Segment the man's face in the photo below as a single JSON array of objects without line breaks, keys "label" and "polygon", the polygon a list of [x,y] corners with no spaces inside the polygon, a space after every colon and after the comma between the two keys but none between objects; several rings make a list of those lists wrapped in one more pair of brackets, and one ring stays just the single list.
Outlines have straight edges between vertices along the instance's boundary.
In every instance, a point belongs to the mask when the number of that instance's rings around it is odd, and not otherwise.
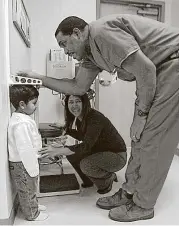
[{"label": "man's face", "polygon": [[85,54],[85,42],[82,33],[79,29],[75,28],[73,33],[71,34],[73,35],[63,35],[60,31],[56,37],[58,43],[60,47],[64,49],[65,54],[67,54],[77,60],[80,61],[82,60]]}]

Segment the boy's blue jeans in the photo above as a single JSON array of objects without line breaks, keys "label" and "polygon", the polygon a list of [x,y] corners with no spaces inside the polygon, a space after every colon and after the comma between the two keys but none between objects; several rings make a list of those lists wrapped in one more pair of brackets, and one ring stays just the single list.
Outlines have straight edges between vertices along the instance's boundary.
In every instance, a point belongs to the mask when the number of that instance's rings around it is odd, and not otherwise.
[{"label": "boy's blue jeans", "polygon": [[38,176],[36,177],[30,177],[25,168],[24,167],[22,162],[9,162],[10,173],[16,187],[17,192],[19,197],[19,200],[22,211],[24,215],[27,220],[33,220],[38,217],[38,216],[40,213],[38,209],[37,191],[38,187]]}]

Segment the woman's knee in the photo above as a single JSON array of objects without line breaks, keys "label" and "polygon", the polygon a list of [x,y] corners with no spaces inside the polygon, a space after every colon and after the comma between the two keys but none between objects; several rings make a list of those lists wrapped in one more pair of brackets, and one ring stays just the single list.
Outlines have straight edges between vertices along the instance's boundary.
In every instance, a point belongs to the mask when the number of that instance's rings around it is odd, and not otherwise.
[{"label": "woman's knee", "polygon": [[86,158],[85,158],[81,160],[80,163],[80,168],[83,173],[88,175],[89,170],[90,172],[91,166],[92,166],[91,161]]},{"label": "woman's knee", "polygon": [[127,161],[127,152],[121,152],[120,155],[120,161],[121,169],[126,165]]}]

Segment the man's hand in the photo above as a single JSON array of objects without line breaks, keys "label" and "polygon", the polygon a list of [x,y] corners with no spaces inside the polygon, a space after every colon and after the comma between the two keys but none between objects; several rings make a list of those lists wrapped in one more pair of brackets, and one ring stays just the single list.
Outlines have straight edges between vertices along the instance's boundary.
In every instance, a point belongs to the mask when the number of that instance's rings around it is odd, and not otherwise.
[{"label": "man's hand", "polygon": [[147,118],[146,116],[141,116],[135,115],[134,118],[132,125],[131,124],[130,135],[131,139],[135,142],[137,142],[141,139],[140,138],[145,126]]},{"label": "man's hand", "polygon": [[42,79],[43,75],[41,75],[33,71],[26,70],[22,71],[21,71],[16,74],[23,77],[28,77],[38,79]]}]

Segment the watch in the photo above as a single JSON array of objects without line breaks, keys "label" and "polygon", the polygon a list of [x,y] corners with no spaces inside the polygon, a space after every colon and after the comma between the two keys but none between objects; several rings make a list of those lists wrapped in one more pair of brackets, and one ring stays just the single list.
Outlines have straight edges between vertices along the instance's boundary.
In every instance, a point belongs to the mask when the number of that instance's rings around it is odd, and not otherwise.
[{"label": "watch", "polygon": [[143,110],[138,109],[137,114],[138,112],[138,115],[142,117],[143,116],[147,116],[149,114],[146,112],[141,111]]}]

